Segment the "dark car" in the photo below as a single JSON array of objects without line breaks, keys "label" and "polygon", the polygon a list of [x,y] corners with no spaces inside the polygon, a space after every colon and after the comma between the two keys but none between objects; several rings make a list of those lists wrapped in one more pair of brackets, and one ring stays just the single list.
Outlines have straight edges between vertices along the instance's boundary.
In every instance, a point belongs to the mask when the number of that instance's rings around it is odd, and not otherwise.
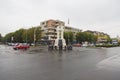
[{"label": "dark car", "polygon": [[14,50],[22,49],[26,49],[25,50],[29,48],[29,45],[25,44],[19,44],[13,47]]}]

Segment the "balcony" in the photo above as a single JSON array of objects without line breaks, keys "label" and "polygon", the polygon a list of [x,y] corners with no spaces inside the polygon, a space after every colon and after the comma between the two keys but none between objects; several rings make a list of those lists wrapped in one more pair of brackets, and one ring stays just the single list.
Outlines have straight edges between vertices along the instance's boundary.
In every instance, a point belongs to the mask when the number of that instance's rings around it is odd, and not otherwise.
[{"label": "balcony", "polygon": [[57,28],[53,26],[52,27],[48,27],[48,29],[53,29],[53,30]]}]

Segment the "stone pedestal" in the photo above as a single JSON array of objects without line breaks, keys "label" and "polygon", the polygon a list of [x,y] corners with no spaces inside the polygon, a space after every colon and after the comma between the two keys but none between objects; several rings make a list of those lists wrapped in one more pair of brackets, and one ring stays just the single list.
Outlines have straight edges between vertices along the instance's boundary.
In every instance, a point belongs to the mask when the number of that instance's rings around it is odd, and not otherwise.
[{"label": "stone pedestal", "polygon": [[59,49],[61,46],[63,50],[64,49],[66,48],[66,42],[64,38],[64,34],[63,36],[64,32],[64,26],[58,26],[57,29],[57,39],[55,40],[54,47],[57,49]]}]

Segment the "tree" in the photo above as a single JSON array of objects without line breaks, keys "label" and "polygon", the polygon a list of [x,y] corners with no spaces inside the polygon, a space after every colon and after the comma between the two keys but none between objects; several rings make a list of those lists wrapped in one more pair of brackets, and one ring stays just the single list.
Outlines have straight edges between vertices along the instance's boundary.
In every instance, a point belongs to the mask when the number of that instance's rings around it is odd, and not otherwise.
[{"label": "tree", "polygon": [[34,30],[35,28],[33,26],[31,29],[30,27],[27,31],[27,42],[29,43],[33,43],[34,41]]},{"label": "tree", "polygon": [[112,42],[112,40],[108,34],[107,37],[107,42]]},{"label": "tree", "polygon": [[35,42],[37,42],[41,40],[41,27],[31,27],[33,28],[26,29],[24,32],[22,38],[23,36],[23,41],[29,43],[33,43],[34,42],[34,38],[35,38]]},{"label": "tree", "polygon": [[35,32],[36,36],[36,42],[39,42],[41,39],[41,27],[36,27],[36,34]]},{"label": "tree", "polygon": [[13,32],[6,34],[4,38],[3,39],[4,42],[12,42]]},{"label": "tree", "polygon": [[25,29],[22,36],[23,42],[27,43],[28,41],[28,35],[27,37],[28,33],[28,29]]},{"label": "tree", "polygon": [[76,34],[76,38],[77,42],[83,44],[81,43],[86,41],[90,43],[95,43],[97,39],[95,35],[91,33],[87,32],[79,32]]},{"label": "tree", "polygon": [[16,31],[15,31],[13,35],[14,40],[12,41],[22,43],[24,42],[23,37],[22,38],[24,31],[25,33],[25,29],[20,29]]},{"label": "tree", "polygon": [[76,35],[76,39],[78,43],[81,43],[85,41],[84,39],[84,35],[83,32],[78,32]]},{"label": "tree", "polygon": [[2,35],[0,33],[0,43],[2,40]]},{"label": "tree", "polygon": [[73,36],[74,38],[73,33],[74,32],[69,32],[71,31],[67,32],[64,32],[64,37],[66,41],[67,45],[68,44],[73,42]]},{"label": "tree", "polygon": [[38,41],[40,41],[41,37],[41,27],[34,27],[27,29],[22,29],[24,28],[14,31],[16,32],[13,32],[6,34],[4,38],[3,39],[4,42],[10,42],[23,43],[23,42],[32,43],[34,42],[34,34],[36,35],[36,41],[35,39],[36,43]]}]

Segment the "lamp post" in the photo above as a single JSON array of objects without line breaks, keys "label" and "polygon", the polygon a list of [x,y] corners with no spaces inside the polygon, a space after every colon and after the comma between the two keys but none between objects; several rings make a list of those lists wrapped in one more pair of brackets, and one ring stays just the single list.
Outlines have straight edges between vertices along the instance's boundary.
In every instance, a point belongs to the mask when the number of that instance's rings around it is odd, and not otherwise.
[{"label": "lamp post", "polygon": [[[71,32],[68,32],[68,46],[70,44],[69,39],[69,33]],[[68,19],[68,28],[69,26],[69,17]]]},{"label": "lamp post", "polygon": [[27,29],[26,31],[26,44],[27,42]]},{"label": "lamp post", "polygon": [[14,38],[12,35],[11,40],[11,44],[13,42]]}]

